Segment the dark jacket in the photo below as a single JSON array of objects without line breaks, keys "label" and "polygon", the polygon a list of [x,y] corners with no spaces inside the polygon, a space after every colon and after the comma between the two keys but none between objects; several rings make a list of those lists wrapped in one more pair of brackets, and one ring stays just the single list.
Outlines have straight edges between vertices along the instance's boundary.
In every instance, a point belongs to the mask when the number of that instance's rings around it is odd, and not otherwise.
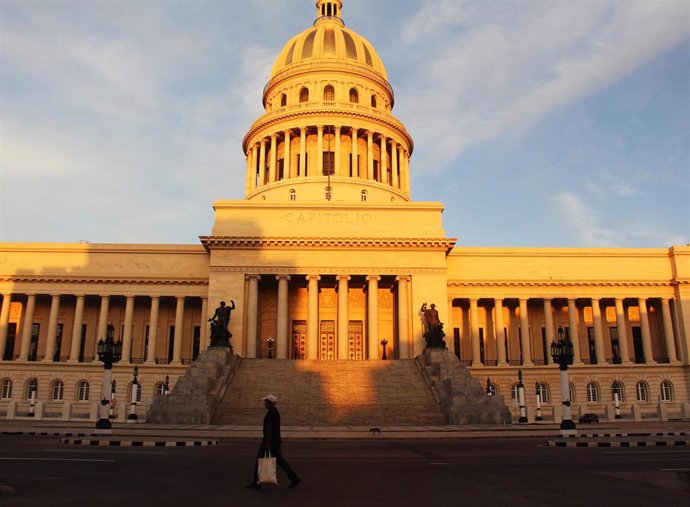
[{"label": "dark jacket", "polygon": [[280,415],[279,412],[275,406],[267,409],[263,422],[263,433],[262,446],[272,451],[281,445]]}]

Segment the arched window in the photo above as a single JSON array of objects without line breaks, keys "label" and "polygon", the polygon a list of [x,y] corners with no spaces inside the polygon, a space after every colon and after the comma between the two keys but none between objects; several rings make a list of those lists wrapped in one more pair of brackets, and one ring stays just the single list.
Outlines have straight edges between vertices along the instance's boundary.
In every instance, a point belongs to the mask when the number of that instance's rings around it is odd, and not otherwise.
[{"label": "arched window", "polygon": [[158,395],[162,395],[165,394],[165,384],[164,382],[160,382],[156,384],[154,388],[154,393]]},{"label": "arched window", "polygon": [[368,195],[366,190],[362,190],[361,195],[361,202],[365,202],[367,201],[367,197]]},{"label": "arched window", "polygon": [[616,397],[616,393],[618,396],[618,400],[621,402],[625,401],[624,400],[624,391],[623,386],[620,382],[616,381],[614,381],[611,388],[612,396],[612,401],[615,401]]},{"label": "arched window", "polygon": [[289,200],[292,201],[296,201],[296,190],[294,189],[290,189],[289,194]]},{"label": "arched window", "polygon": [[373,95],[371,97],[371,107],[376,108],[377,106],[377,102],[376,97],[377,96]]},{"label": "arched window", "polygon": [[636,397],[637,401],[648,401],[648,388],[646,383],[644,382],[638,382],[636,385]]},{"label": "arched window", "polygon": [[359,98],[357,90],[355,88],[351,88],[349,92],[349,99],[350,103],[359,103]]},{"label": "arched window", "polygon": [[287,103],[287,98],[286,94],[282,94],[280,102],[281,107],[286,107]]},{"label": "arched window", "polygon": [[12,395],[12,390],[13,384],[11,380],[9,379],[4,379],[1,384],[1,399],[11,399]]},{"label": "arched window", "polygon": [[599,389],[597,384],[595,383],[588,383],[587,386],[587,401],[591,403],[597,403],[599,400]]},{"label": "arched window", "polygon": [[537,392],[539,393],[541,401],[541,403],[549,403],[549,392],[548,385],[544,383],[539,383],[537,388]]},{"label": "arched window", "polygon": [[300,99],[299,99],[301,103],[308,102],[309,100],[309,92],[308,88],[304,87],[303,87],[300,92]]},{"label": "arched window", "polygon": [[328,85],[324,88],[324,101],[329,102],[334,102],[335,100],[335,91],[333,87],[334,86]]},{"label": "arched window", "polygon": [[64,388],[64,384],[61,380],[57,380],[52,383],[51,390],[51,401],[59,401],[63,399]]},{"label": "arched window", "polygon": [[[136,401],[139,402],[141,401],[142,393],[141,383],[140,385],[138,382],[137,387],[137,392]],[[131,382],[128,388],[128,398],[131,403],[132,399],[132,385]]]},{"label": "arched window", "polygon": [[660,393],[661,401],[673,401],[673,394],[672,383],[669,381],[662,381],[660,385]]},{"label": "arched window", "polygon": [[519,402],[519,389],[517,384],[513,384],[511,387],[511,400],[516,401],[514,402]]},{"label": "arched window", "polygon": [[574,384],[570,383],[569,384],[569,400],[571,403],[575,402],[575,392],[576,392]]},{"label": "arched window", "polygon": [[33,378],[27,382],[26,386],[25,399],[30,399],[32,391],[36,391],[36,396],[38,396],[38,383],[36,378]]},{"label": "arched window", "polygon": [[82,379],[77,385],[77,401],[89,401],[90,393],[90,387],[88,382]]},{"label": "arched window", "polygon": [[487,388],[487,394],[491,396],[496,396],[498,393],[497,387],[493,384],[489,384]]}]

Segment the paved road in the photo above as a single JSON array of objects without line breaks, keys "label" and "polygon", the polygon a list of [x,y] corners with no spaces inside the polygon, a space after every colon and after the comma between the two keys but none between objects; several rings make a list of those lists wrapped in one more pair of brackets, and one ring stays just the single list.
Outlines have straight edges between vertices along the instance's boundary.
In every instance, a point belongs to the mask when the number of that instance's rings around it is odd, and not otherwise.
[{"label": "paved road", "polygon": [[16,495],[0,499],[0,505],[5,506],[185,506],[324,506],[328,507],[363,506],[502,506],[658,506],[690,506],[690,448],[614,449],[578,449],[545,447],[545,439],[386,440],[373,438],[365,441],[286,441],[283,453],[304,480],[295,490],[287,490],[285,477],[280,487],[264,487],[261,491],[246,490],[257,441],[225,440],[220,446],[201,448],[97,448],[60,445],[55,438],[12,436],[0,436],[0,481],[15,488]]}]

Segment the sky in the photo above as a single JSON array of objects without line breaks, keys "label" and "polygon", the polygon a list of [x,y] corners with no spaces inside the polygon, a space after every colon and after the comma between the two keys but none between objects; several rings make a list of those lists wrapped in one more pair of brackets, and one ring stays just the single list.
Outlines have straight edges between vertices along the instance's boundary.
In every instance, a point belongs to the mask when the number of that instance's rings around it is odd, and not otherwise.
[{"label": "sky", "polygon": [[[344,0],[342,13],[346,25],[369,40],[382,58],[397,98],[393,114],[405,124],[416,144],[411,163],[413,200],[443,202],[445,232],[461,246],[530,247],[664,247],[690,243],[690,1],[679,0]],[[315,0],[0,0],[0,242],[56,242],[197,244],[213,225],[212,201],[244,198],[245,164],[241,141],[251,123],[262,114],[261,95],[276,56],[291,37],[311,26],[316,14]]]}]

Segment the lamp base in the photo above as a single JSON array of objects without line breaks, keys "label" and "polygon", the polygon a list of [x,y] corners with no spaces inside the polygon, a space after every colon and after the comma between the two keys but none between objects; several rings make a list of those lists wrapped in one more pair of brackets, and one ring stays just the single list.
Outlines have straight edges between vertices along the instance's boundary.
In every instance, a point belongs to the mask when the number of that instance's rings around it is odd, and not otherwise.
[{"label": "lamp base", "polygon": [[560,429],[563,430],[575,430],[576,426],[575,422],[569,419],[565,419],[561,421],[560,425]]},{"label": "lamp base", "polygon": [[521,424],[527,424],[528,422],[528,421],[527,417],[523,416],[522,416],[518,419],[518,423]]},{"label": "lamp base", "polygon": [[108,430],[112,428],[112,424],[110,420],[108,419],[99,419],[96,423],[96,429],[103,430]]}]

